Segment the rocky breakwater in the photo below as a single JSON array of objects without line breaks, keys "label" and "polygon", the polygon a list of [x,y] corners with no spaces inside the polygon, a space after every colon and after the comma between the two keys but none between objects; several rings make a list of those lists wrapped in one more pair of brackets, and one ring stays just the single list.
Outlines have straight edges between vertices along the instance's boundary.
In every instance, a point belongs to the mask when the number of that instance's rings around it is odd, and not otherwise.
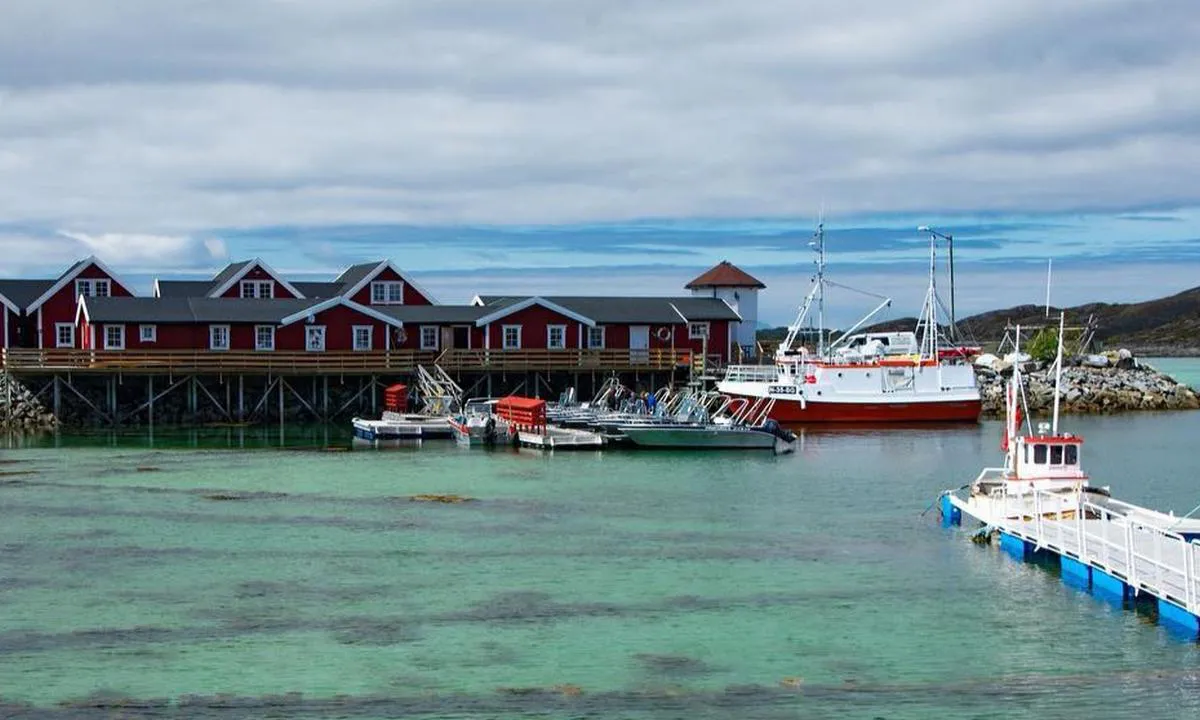
[{"label": "rocky breakwater", "polygon": [[[1139,411],[1200,409],[1200,398],[1192,388],[1137,360],[1126,351],[1108,356],[1090,356],[1066,361],[1062,373],[1060,412],[1071,414],[1101,414]],[[974,365],[983,403],[983,414],[987,417],[1002,417],[1004,413],[1004,390],[1013,370],[1011,359],[1001,360],[984,356]],[[1031,412],[1041,415],[1051,413],[1054,399],[1055,373],[1052,365],[1030,360],[1018,360],[1021,364],[1026,399]]]},{"label": "rocky breakwater", "polygon": [[59,421],[33,396],[35,395],[5,372],[0,371],[0,431],[15,432],[38,432],[51,431],[57,428]]}]

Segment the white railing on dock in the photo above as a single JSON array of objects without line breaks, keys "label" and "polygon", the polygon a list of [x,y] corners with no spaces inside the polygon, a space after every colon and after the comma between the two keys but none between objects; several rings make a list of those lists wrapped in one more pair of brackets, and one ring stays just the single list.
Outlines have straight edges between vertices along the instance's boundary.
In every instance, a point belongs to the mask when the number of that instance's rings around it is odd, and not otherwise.
[{"label": "white railing on dock", "polygon": [[1200,562],[1200,541],[1190,540],[1170,528],[1171,516],[1162,516],[1164,524],[1157,524],[1157,513],[1114,500],[1099,504],[1086,500],[1084,494],[1038,491],[1033,494],[1031,504],[1029,495],[1003,495],[1001,519],[992,523],[998,529],[1031,542],[1039,549],[1047,549],[1104,571],[1125,582],[1137,592],[1147,592],[1175,603],[1194,615],[1200,615],[1200,578],[1196,575]]}]

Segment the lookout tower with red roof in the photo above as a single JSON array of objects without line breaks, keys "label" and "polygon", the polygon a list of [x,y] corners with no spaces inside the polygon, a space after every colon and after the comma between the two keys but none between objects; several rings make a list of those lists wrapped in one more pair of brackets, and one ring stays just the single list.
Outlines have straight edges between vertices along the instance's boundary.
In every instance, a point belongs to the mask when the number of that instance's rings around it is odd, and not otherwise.
[{"label": "lookout tower with red roof", "polygon": [[733,331],[735,340],[745,353],[751,356],[755,355],[755,339],[758,322],[758,292],[766,287],[764,283],[727,261],[722,261],[684,286],[695,296],[716,297],[723,300],[740,315],[741,321]]}]

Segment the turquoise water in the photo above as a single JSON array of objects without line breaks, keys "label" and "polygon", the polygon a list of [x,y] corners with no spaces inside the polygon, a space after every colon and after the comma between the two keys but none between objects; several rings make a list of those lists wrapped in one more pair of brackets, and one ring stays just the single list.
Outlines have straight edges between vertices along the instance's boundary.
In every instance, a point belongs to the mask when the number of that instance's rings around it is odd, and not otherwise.
[{"label": "turquoise water", "polygon": [[[998,456],[999,423],[964,428],[806,432],[795,455],[646,453],[562,454],[467,450],[445,443],[388,451],[281,450],[277,430],[159,434],[152,450],[142,435],[53,438],[0,452],[0,717],[357,718],[1078,718],[1200,716],[1200,652],[1137,613],[1112,607],[1059,581],[1052,570],[1013,562],[994,548],[974,545],[924,511],[940,490],[965,484]],[[1192,448],[1200,432],[1200,413],[1070,419],[1068,426],[1086,436],[1085,464],[1124,499],[1185,513],[1200,501]],[[288,429],[282,445],[348,447],[339,431]],[[455,493],[475,500],[458,504],[413,502],[419,493]]]},{"label": "turquoise water", "polygon": [[1185,383],[1194,388],[1200,389],[1200,358],[1149,358],[1145,362],[1170,375],[1180,382]]}]

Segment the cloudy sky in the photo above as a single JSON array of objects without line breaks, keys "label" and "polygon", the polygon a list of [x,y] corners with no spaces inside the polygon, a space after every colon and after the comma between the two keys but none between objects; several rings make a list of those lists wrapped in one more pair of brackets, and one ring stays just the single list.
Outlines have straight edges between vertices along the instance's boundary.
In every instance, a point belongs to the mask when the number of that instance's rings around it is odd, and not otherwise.
[{"label": "cloudy sky", "polygon": [[822,206],[829,231],[830,271],[848,283],[895,296],[898,314],[911,314],[923,295],[926,245],[915,226],[928,223],[956,236],[960,312],[1044,298],[1046,260],[1053,256],[1055,301],[1143,299],[1200,284],[1200,14],[1193,0],[753,0],[4,0],[0,36],[0,276],[56,275],[72,259],[94,252],[143,288],[151,278],[205,276],[230,259],[258,256],[294,276],[325,277],[360,259],[391,257],[445,301],[463,301],[476,292],[670,293],[718,259],[729,259],[765,279],[764,320],[785,322],[806,290],[811,265],[806,243]]}]

